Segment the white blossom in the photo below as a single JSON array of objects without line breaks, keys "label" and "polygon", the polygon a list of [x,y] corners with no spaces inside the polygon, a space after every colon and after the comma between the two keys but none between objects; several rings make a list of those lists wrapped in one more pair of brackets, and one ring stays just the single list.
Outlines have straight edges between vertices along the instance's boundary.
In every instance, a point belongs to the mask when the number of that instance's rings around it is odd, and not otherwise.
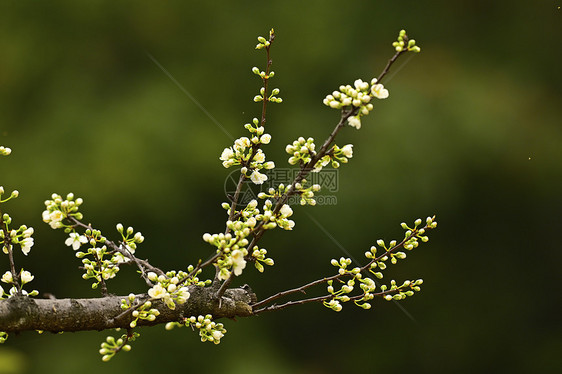
[{"label": "white blossom", "polygon": [[376,289],[376,285],[373,279],[369,278],[365,278],[363,282],[364,286],[364,290],[367,292],[371,292],[375,290]]},{"label": "white blossom", "polygon": [[262,184],[268,179],[267,175],[259,173],[259,171],[255,170],[254,170],[251,175],[250,177],[251,181],[255,184]]},{"label": "white blossom", "polygon": [[255,155],[253,159],[255,161],[259,163],[263,163],[265,160],[265,155],[261,149],[258,149],[258,150]]},{"label": "white blossom", "polygon": [[341,148],[341,150],[345,157],[350,158],[354,157],[353,156],[353,148],[352,150],[353,145],[352,144],[348,144]]},{"label": "white blossom", "polygon": [[245,149],[246,148],[250,146],[251,144],[250,140],[246,137],[242,137],[238,139],[236,139],[234,145],[234,149],[239,152],[243,152]]},{"label": "white blossom", "polygon": [[225,335],[221,332],[217,330],[214,330],[211,334],[214,339],[218,341],[219,340]]},{"label": "white blossom", "polygon": [[149,289],[148,291],[148,295],[152,298],[157,299],[164,298],[170,295],[168,293],[160,284],[156,284],[156,285]]},{"label": "white blossom", "polygon": [[31,227],[30,227],[25,230],[24,230],[22,234],[24,238],[28,238],[32,236],[34,232],[34,229]]},{"label": "white blossom", "polygon": [[88,239],[84,236],[81,235],[77,233],[70,233],[68,238],[66,239],[65,244],[65,245],[70,246],[72,246],[73,250],[77,250],[80,248],[81,244],[84,244],[88,242]]},{"label": "white blossom", "polygon": [[244,258],[244,254],[241,250],[237,249],[233,251],[232,250],[231,257],[233,265],[233,271],[236,276],[239,276],[242,272],[246,265],[246,261]]},{"label": "white blossom", "polygon": [[358,90],[364,91],[368,89],[369,85],[368,83],[361,80],[362,79],[356,79],[354,83],[355,88]]},{"label": "white blossom", "polygon": [[362,128],[361,127],[361,121],[359,116],[350,116],[348,119],[348,121],[349,125],[358,129]]},{"label": "white blossom", "polygon": [[7,283],[12,283],[13,281],[12,273],[10,271],[6,271],[3,275],[1,279],[2,282]]},{"label": "white blossom", "polygon": [[288,204],[285,204],[281,207],[280,212],[283,217],[288,217],[292,215],[293,214],[293,210],[292,209]]},{"label": "white blossom", "polygon": [[180,304],[184,304],[189,298],[190,297],[190,293],[188,291],[188,287],[181,287],[178,292],[177,302]]},{"label": "white blossom", "polygon": [[374,78],[371,83],[372,84],[371,88],[371,92],[373,96],[379,99],[385,99],[389,97],[389,93],[387,89],[386,90],[382,84],[376,84],[377,80],[378,79]]},{"label": "white blossom", "polygon": [[42,213],[42,218],[45,223],[47,223],[54,229],[62,227],[62,223],[61,222],[63,218],[64,220],[64,214],[59,210],[55,210],[51,212],[47,210]]},{"label": "white blossom", "polygon": [[22,249],[23,254],[27,256],[31,249],[31,248],[34,244],[34,239],[30,237],[27,237],[20,241],[21,251]]},{"label": "white blossom", "polygon": [[34,276],[28,271],[22,271],[20,275],[22,283],[23,284],[25,284],[31,282],[34,278]]},{"label": "white blossom", "polygon": [[230,147],[224,149],[220,157],[220,160],[225,161],[227,161],[234,157],[234,151]]}]

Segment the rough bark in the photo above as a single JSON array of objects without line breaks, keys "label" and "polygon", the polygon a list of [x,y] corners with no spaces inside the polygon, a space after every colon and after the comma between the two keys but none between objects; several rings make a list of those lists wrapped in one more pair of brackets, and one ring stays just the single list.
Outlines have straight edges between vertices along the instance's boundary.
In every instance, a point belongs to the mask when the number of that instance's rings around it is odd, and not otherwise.
[{"label": "rough bark", "polygon": [[[127,296],[109,296],[101,298],[81,299],[38,299],[26,297],[12,297],[8,299],[0,300],[0,331],[9,332],[17,332],[31,330],[39,330],[51,332],[97,330],[103,330],[117,328],[127,328],[132,319],[130,313],[123,314],[120,301]],[[250,304],[255,298],[255,294],[247,288],[239,288],[229,289],[225,292],[220,301],[215,297],[217,291],[210,287],[203,288],[190,286],[190,299],[183,305],[177,305],[175,310],[170,310],[161,300],[153,301],[153,307],[159,310],[161,314],[153,321],[139,320],[137,326],[149,326],[181,320],[182,317],[186,317],[210,314],[216,319],[225,317],[230,318],[251,316],[253,313]],[[137,295],[137,300],[144,300],[148,299],[146,294]]]}]

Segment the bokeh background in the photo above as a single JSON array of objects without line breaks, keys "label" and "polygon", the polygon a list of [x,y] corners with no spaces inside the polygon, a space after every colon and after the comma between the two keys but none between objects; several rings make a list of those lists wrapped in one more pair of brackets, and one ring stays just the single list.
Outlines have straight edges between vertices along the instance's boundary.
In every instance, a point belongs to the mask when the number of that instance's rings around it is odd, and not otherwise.
[{"label": "bokeh background", "polygon": [[[391,44],[402,27],[419,42],[423,53],[398,61],[385,82],[391,98],[378,104],[359,132],[351,128],[341,133],[339,144],[354,143],[354,158],[341,169],[336,206],[295,207],[295,231],[268,233],[262,242],[277,263],[261,275],[249,268],[237,283],[250,283],[260,298],[332,273],[329,259],[343,255],[340,245],[356,259],[378,239],[400,238],[400,222],[436,214],[440,225],[427,244],[412,252],[406,261],[388,271],[387,279],[425,279],[422,292],[398,305],[379,300],[369,312],[349,306],[337,314],[319,305],[306,305],[253,318],[225,321],[228,332],[219,346],[200,342],[198,336],[186,329],[169,332],[160,327],[143,330],[132,351],[103,364],[97,351],[107,332],[66,333],[61,335],[26,333],[11,337],[0,349],[0,373],[194,372],[205,373],[301,373],[558,372],[562,369],[561,279],[562,137],[561,1],[298,1],[277,2],[143,2],[3,1],[0,6],[0,144],[13,148],[13,155],[0,161],[0,186],[20,190],[20,198],[3,206],[18,223],[35,227],[35,245],[29,257],[18,256],[18,264],[35,273],[34,288],[60,297],[97,297],[81,274],[61,232],[52,231],[41,220],[42,203],[53,192],[72,192],[84,198],[85,217],[109,235],[118,221],[133,226],[147,237],[139,253],[164,269],[178,269],[209,255],[210,248],[200,239],[204,232],[222,232],[225,171],[217,157],[232,141],[214,122],[220,123],[234,138],[245,135],[242,125],[259,115],[259,106],[251,101],[260,84],[249,68],[264,65],[264,53],[255,51],[256,37],[275,27],[277,37],[272,54],[276,76],[272,84],[280,88],[285,103],[269,107],[268,131],[274,138],[265,153],[280,166],[286,165],[285,145],[300,136],[324,139],[338,120],[338,113],[321,105],[323,97],[341,84],[377,76],[393,53]],[[111,287],[116,294],[144,290],[132,271],[126,271]],[[215,119],[209,118],[148,56],[157,60]]]}]

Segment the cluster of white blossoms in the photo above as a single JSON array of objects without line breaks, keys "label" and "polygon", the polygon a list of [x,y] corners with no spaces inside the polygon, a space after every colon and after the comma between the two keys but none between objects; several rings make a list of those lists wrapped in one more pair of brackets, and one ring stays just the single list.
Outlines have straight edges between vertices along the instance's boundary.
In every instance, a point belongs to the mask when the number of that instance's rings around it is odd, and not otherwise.
[{"label": "cluster of white blossoms", "polygon": [[45,201],[46,210],[43,211],[42,216],[43,221],[48,224],[54,229],[65,227],[62,221],[69,216],[73,216],[78,220],[82,219],[82,214],[78,212],[79,207],[84,201],[80,198],[75,198],[73,193],[69,193],[64,200],[59,194],[52,194],[51,199]]},{"label": "cluster of white blossoms", "polygon": [[[33,235],[34,229],[25,225],[21,225],[17,230],[12,229],[8,230],[9,237],[6,239],[4,230],[0,231],[0,245],[2,245],[3,254],[7,254],[12,249],[14,244],[19,245],[23,254],[27,256],[31,250],[31,248],[34,244],[34,240],[31,236]],[[2,220],[5,225],[9,225],[11,221],[11,217],[6,213],[2,216]]]},{"label": "cluster of white blossoms", "polygon": [[[159,275],[153,272],[149,272],[147,276],[150,281],[155,282],[155,285],[148,290],[148,295],[154,299],[162,299],[171,310],[175,309],[176,304],[184,304],[189,299],[190,295],[188,287],[180,284],[180,278],[174,272],[173,274]],[[167,275],[172,275],[171,277]]]},{"label": "cluster of white blossoms", "polygon": [[[288,163],[294,165],[298,163],[302,166],[308,164],[316,155],[316,147],[314,142],[314,138],[310,137],[306,140],[303,136],[299,138],[286,146],[285,150],[289,155]],[[340,166],[340,162],[346,163],[348,159],[353,157],[353,144],[348,144],[340,148],[336,144],[321,158],[317,160],[312,171],[315,172],[319,172],[324,167],[331,163],[333,168],[337,168]]]},{"label": "cluster of white blossoms", "polygon": [[[1,277],[0,281],[9,285],[13,285],[6,293],[0,284],[0,299],[5,297],[10,297],[14,296],[18,294],[18,289],[16,288],[14,279],[11,271],[6,271]],[[34,279],[34,276],[28,271],[21,269],[19,275],[19,279],[21,283],[21,287],[30,282]],[[20,293],[24,296],[34,296],[38,295],[38,291],[34,290],[29,293],[22,288]]]},{"label": "cluster of white blossoms", "polygon": [[208,233],[203,235],[203,240],[217,248],[216,252],[219,256],[217,260],[217,265],[219,269],[219,278],[225,280],[229,278],[232,272],[237,276],[241,275],[243,270],[246,266],[246,262],[245,258],[248,254],[246,247],[249,243],[247,238],[257,224],[257,220],[253,217],[249,217],[246,221],[240,220],[235,222],[227,221],[227,227],[233,232],[225,234],[221,233],[212,235]]},{"label": "cluster of white blossoms", "polygon": [[354,82],[354,86],[348,85],[340,85],[339,91],[335,91],[326,97],[323,101],[325,105],[335,109],[343,109],[351,107],[356,108],[358,114],[348,117],[348,124],[353,127],[360,129],[361,125],[361,116],[368,115],[373,108],[373,104],[371,102],[372,98],[383,99],[388,98],[389,94],[382,84],[378,83],[376,78],[373,78],[370,84],[359,79]]},{"label": "cluster of white blossoms", "polygon": [[249,123],[244,126],[251,134],[251,138],[243,137],[236,139],[233,146],[224,149],[220,157],[223,165],[226,168],[237,165],[242,165],[241,173],[249,177],[254,184],[262,184],[268,179],[265,174],[259,172],[263,169],[269,170],[275,167],[274,161],[266,161],[265,152],[259,147],[264,144],[268,144],[271,140],[271,135],[264,132],[264,127],[260,125],[258,119],[254,118],[252,124]]},{"label": "cluster of white blossoms", "polygon": [[[240,276],[247,265],[247,261],[250,257],[260,272],[264,271],[263,264],[270,266],[274,264],[273,260],[265,257],[267,251],[256,246],[248,248],[250,236],[258,226],[266,230],[278,227],[291,231],[295,224],[289,217],[294,213],[289,205],[285,204],[276,212],[273,202],[268,199],[264,202],[262,210],[258,209],[258,200],[252,200],[243,209],[236,211],[233,216],[237,217],[235,221],[230,220],[226,221],[227,233],[211,234],[207,233],[203,234],[203,240],[215,247],[218,256],[216,264],[219,270],[218,277],[224,281],[233,275]],[[232,207],[227,203],[222,203],[223,207],[230,217]]]}]

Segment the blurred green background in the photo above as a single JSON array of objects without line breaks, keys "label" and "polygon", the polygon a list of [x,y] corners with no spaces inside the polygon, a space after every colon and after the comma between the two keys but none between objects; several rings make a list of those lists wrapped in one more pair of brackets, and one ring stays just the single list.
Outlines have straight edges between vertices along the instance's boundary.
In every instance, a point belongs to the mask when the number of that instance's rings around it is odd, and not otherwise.
[{"label": "blurred green background", "polygon": [[[200,343],[197,335],[185,329],[166,333],[163,328],[143,329],[132,351],[103,364],[96,350],[107,333],[21,334],[0,347],[0,373],[63,373],[172,372],[226,373],[453,372],[560,372],[562,350],[560,244],[562,197],[562,138],[561,3],[556,1],[289,1],[277,2],[143,2],[3,1],[0,6],[0,144],[13,148],[13,155],[0,161],[0,186],[20,190],[20,198],[6,205],[16,224],[25,223],[36,228],[34,251],[17,263],[35,273],[34,288],[60,297],[97,297],[84,280],[62,232],[54,232],[41,222],[42,203],[53,192],[72,192],[84,198],[84,216],[109,235],[118,221],[133,226],[147,237],[138,253],[164,269],[180,269],[210,254],[200,235],[224,230],[223,183],[228,174],[217,158],[232,140],[151,61],[151,54],[234,137],[246,135],[242,125],[258,115],[260,107],[251,101],[260,84],[249,68],[264,65],[264,53],[254,51],[256,37],[275,27],[277,37],[272,54],[276,75],[272,84],[280,88],[284,103],[270,107],[268,129],[274,140],[264,151],[279,166],[285,166],[284,146],[299,136],[325,138],[338,119],[338,113],[321,105],[323,97],[342,84],[377,76],[393,53],[391,45],[401,27],[419,42],[423,53],[398,61],[385,82],[391,98],[378,104],[359,132],[350,128],[342,133],[338,144],[354,143],[354,159],[341,170],[337,206],[295,207],[295,232],[271,232],[262,241],[277,264],[259,277],[250,268],[237,283],[249,282],[260,298],[332,273],[329,259],[345,255],[314,220],[357,259],[379,238],[389,240],[403,235],[398,223],[436,214],[439,224],[429,243],[412,252],[404,263],[390,269],[386,279],[425,279],[422,293],[397,305],[379,300],[369,312],[348,305],[338,314],[316,304],[225,323],[228,331],[220,346]],[[144,289],[131,271],[124,271],[111,290],[117,294]]]}]

